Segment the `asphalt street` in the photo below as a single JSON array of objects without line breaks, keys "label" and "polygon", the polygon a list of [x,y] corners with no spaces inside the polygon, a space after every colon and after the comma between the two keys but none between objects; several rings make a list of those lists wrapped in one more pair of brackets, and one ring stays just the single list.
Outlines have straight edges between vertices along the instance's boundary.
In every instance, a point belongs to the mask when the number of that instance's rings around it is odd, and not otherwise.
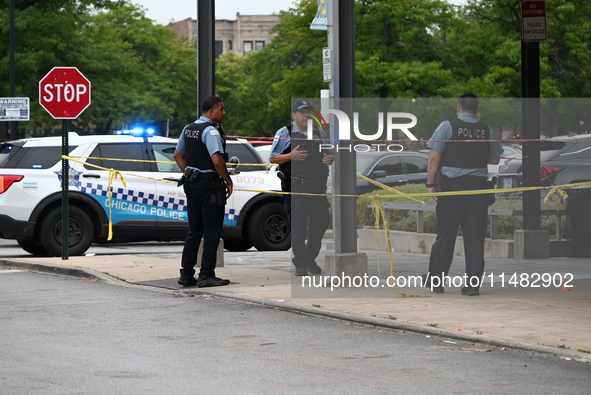
[{"label": "asphalt street", "polygon": [[591,385],[591,365],[551,356],[485,347],[402,331],[374,328],[206,296],[152,291],[136,287],[121,287],[94,281],[14,270],[0,270],[0,326],[1,336],[0,381],[3,394],[117,394],[237,393],[241,394],[360,393],[475,393],[516,394],[587,393]]}]

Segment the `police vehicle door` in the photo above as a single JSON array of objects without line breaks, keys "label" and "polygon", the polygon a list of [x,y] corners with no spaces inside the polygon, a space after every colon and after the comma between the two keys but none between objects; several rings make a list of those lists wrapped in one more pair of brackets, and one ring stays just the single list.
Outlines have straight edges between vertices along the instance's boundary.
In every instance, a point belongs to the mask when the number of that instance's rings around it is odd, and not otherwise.
[{"label": "police vehicle door", "polygon": [[[112,208],[113,238],[117,239],[132,240],[136,238],[145,238],[142,234],[153,234],[156,224],[156,211],[161,199],[156,194],[155,183],[148,159],[147,150],[147,144],[141,140],[134,142],[126,141],[111,143],[99,143],[88,156],[83,173],[80,178],[80,189],[98,201],[105,210],[107,217]],[[112,180],[111,187],[111,199],[108,198],[109,170],[104,169],[113,169],[121,172],[121,176]],[[89,164],[97,165],[102,168],[97,168]],[[122,177],[125,182],[125,187],[121,180]],[[122,161],[116,159],[126,159]]]}]

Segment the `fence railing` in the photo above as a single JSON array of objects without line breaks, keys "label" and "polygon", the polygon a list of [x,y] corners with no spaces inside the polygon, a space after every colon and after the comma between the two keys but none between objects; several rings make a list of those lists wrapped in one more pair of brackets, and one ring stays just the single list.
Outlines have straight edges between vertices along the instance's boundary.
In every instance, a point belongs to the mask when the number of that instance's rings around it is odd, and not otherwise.
[{"label": "fence railing", "polygon": [[[435,212],[436,207],[436,203],[432,202],[426,202],[425,204],[408,202],[382,202],[386,216],[389,221],[391,210],[396,210],[417,211],[417,233],[424,233],[424,212]],[[523,216],[523,210],[493,209],[488,208],[488,213],[490,220],[490,239],[498,239],[498,218],[501,216]],[[556,240],[562,240],[562,216],[567,214],[567,210],[541,210],[541,215],[552,216],[556,216]],[[373,204],[369,206],[374,207]]]}]

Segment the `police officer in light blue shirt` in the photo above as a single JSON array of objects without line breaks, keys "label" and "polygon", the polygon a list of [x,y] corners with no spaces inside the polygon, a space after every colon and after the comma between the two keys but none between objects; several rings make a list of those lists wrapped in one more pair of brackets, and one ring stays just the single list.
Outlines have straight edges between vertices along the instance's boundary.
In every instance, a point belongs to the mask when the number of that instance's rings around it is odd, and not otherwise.
[{"label": "police officer in light blue shirt", "polygon": [[[216,128],[217,124],[205,116],[201,116],[198,120],[193,123],[198,124],[203,124],[207,125],[203,131],[201,138],[202,141],[205,145],[210,156],[217,152],[225,153],[222,140],[218,129]],[[187,127],[185,127],[178,140],[176,150],[182,153],[186,153],[185,132],[187,131]],[[215,170],[207,168],[201,169],[191,166],[187,166],[188,169],[200,172],[215,172]]]},{"label": "police officer in light blue shirt", "polygon": [[[503,150],[493,129],[476,117],[478,110],[478,99],[472,94],[464,94],[459,98],[457,106],[457,117],[443,122],[438,127],[427,145],[431,148],[428,164],[427,187],[431,193],[436,192],[436,180],[439,187],[437,192],[482,190],[494,187],[488,181],[487,164],[498,164]],[[477,194],[459,195],[431,197],[436,202],[437,228],[437,237],[431,251],[428,274],[423,275],[424,285],[437,293],[443,293],[446,279],[452,262],[458,229],[461,225],[465,254],[466,280],[461,290],[461,295],[478,296],[484,270],[484,244],[487,228],[487,209],[494,194]]]},{"label": "police officer in light blue shirt", "polygon": [[[187,212],[189,227],[182,254],[179,284],[185,286],[209,287],[227,285],[231,281],[218,278],[215,274],[217,251],[223,225],[226,200],[232,194],[233,184],[226,167],[228,160],[225,137],[221,124],[226,113],[222,99],[212,96],[204,100],[202,104],[203,115],[195,122],[185,126],[179,139],[174,155],[175,160],[184,174],[184,189],[187,199]],[[194,277],[199,245],[203,237],[202,261],[198,279]]]},{"label": "police officer in light blue shirt", "polygon": [[279,129],[276,133],[270,155],[270,162],[280,165],[278,174],[282,180],[282,192],[294,192],[294,195],[284,195],[284,206],[289,218],[291,227],[291,243],[296,276],[305,276],[309,273],[320,274],[322,270],[315,261],[320,251],[322,238],[329,224],[329,204],[325,195],[329,166],[334,162],[334,154],[321,151],[320,144],[326,142],[326,134],[315,126],[312,131],[313,138],[309,140],[307,135],[308,121],[313,117],[315,110],[311,103],[306,100],[299,100],[292,107],[292,123]]}]

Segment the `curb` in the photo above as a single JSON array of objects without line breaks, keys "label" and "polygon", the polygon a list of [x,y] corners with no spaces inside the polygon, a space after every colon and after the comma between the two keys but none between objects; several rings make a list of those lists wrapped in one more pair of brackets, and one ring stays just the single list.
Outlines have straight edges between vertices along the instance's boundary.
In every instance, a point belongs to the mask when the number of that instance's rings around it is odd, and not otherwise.
[{"label": "curb", "polygon": [[415,324],[395,321],[382,318],[366,316],[314,307],[303,306],[292,303],[277,302],[256,298],[237,295],[230,292],[203,290],[174,290],[154,286],[134,284],[116,279],[109,275],[87,268],[54,266],[23,262],[14,262],[0,259],[0,267],[18,269],[55,275],[86,279],[112,285],[129,287],[157,292],[179,295],[207,296],[265,307],[288,312],[336,320],[377,328],[404,331],[441,338],[446,338],[487,347],[504,348],[526,352],[542,354],[573,360],[578,362],[591,363],[591,357],[582,356],[575,351],[558,349],[546,346],[529,344],[522,342],[485,336],[468,334],[442,329],[438,329]]},{"label": "curb", "polygon": [[584,357],[575,351],[558,349],[546,346],[528,344],[523,342],[478,335],[464,334],[459,332],[429,327],[416,324],[395,321],[386,319],[330,310],[324,310],[320,308],[297,305],[292,303],[276,302],[222,292],[210,291],[200,291],[194,293],[190,291],[181,291],[186,294],[201,295],[207,294],[220,299],[226,299],[299,314],[331,319],[372,327],[411,332],[416,334],[451,339],[483,346],[491,346],[497,348],[506,348],[526,352],[542,354],[571,359],[580,362],[591,363],[591,357]]}]

